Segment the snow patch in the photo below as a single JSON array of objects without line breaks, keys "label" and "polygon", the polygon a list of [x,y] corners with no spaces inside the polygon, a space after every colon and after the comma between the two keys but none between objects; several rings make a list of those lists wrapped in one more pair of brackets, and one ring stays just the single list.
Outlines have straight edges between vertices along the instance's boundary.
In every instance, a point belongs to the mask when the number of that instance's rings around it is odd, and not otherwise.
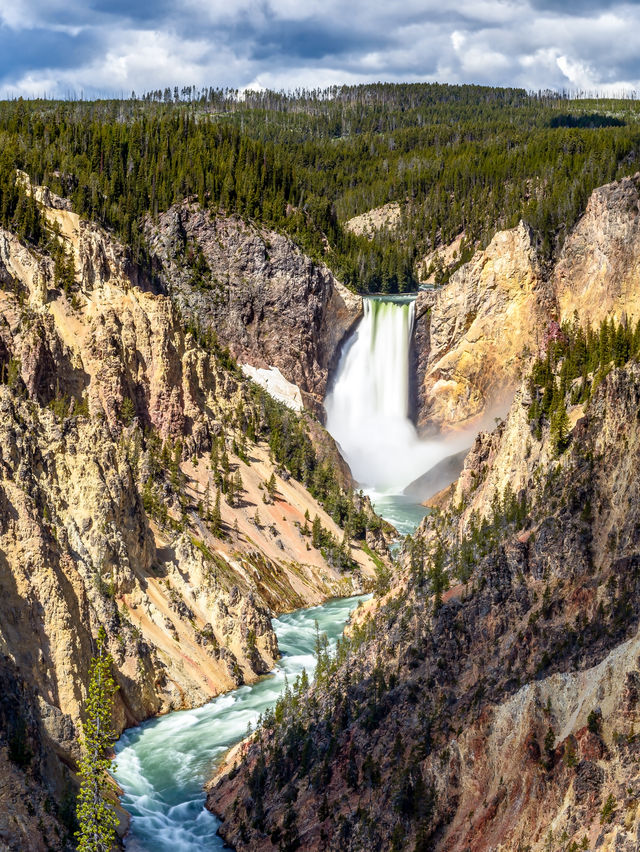
[{"label": "snow patch", "polygon": [[283,403],[293,410],[299,412],[303,410],[302,396],[298,386],[286,380],[278,368],[273,366],[269,368],[256,368],[249,364],[243,364],[241,367],[243,374],[262,387],[275,399]]}]

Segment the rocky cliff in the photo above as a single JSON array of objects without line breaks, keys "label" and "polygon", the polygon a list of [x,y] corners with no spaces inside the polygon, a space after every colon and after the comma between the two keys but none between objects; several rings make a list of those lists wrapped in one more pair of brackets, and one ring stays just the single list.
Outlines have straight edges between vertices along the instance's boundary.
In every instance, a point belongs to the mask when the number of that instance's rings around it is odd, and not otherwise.
[{"label": "rocky cliff", "polygon": [[341,343],[362,314],[361,298],[344,288],[325,266],[314,264],[285,236],[239,219],[212,213],[193,203],[185,202],[161,215],[155,223],[148,221],[146,231],[152,250],[164,265],[170,289],[182,311],[203,326],[214,328],[221,344],[228,347],[239,362],[259,368],[278,367],[286,379],[299,387],[310,407],[319,410],[325,393],[329,371],[336,365]]},{"label": "rocky cliff", "polygon": [[[22,819],[19,801],[33,785],[43,792],[33,798],[35,815],[49,794],[61,806],[57,759],[73,767],[78,756],[79,727],[95,633],[101,624],[106,630],[119,684],[115,722],[118,731],[155,713],[194,705],[271,669],[278,652],[270,615],[368,587],[377,566],[355,540],[346,552],[338,547],[344,531],[292,473],[295,453],[304,454],[307,483],[321,499],[330,499],[323,459],[331,456],[330,442],[316,452],[305,423],[272,402],[240,373],[211,334],[187,330],[157,271],[152,275],[133,261],[129,252],[98,227],[82,221],[64,205],[34,187],[51,230],[47,251],[24,246],[10,232],[0,231],[0,650],[29,700],[27,740],[35,759],[23,765],[9,757],[11,783],[0,789],[0,828],[10,849],[58,848],[65,844],[63,826],[58,841],[45,822]],[[306,519],[318,516],[324,529],[322,549],[313,547]],[[373,517],[367,505],[361,504],[360,518]]]},{"label": "rocky cliff", "polygon": [[619,321],[624,313],[630,318],[640,317],[640,292],[638,286],[640,271],[640,173],[594,190],[589,200],[585,212],[568,237],[553,273],[552,281],[560,319],[571,319],[575,310],[586,320],[596,323],[613,314]]},{"label": "rocky cliff", "polygon": [[417,315],[429,305],[428,330],[420,329],[417,365],[417,424],[422,432],[477,426],[497,411],[502,413],[509,403],[529,354],[537,352],[542,344],[542,335],[550,320],[571,321],[576,312],[582,321],[597,325],[606,317],[638,319],[640,314],[637,280],[640,268],[640,240],[638,232],[640,174],[596,189],[590,198],[585,213],[567,237],[554,269],[542,269],[538,262],[532,232],[522,223],[515,229],[497,233],[490,244],[454,273],[447,285],[433,293],[421,293],[418,298]]},{"label": "rocky cliff", "polygon": [[546,426],[538,436],[527,415],[529,385],[523,386],[506,420],[493,433],[480,436],[450,503],[427,518],[405,550],[406,579],[352,629],[351,638],[333,662],[321,657],[318,682],[309,694],[286,698],[248,748],[242,763],[210,788],[209,806],[225,818],[221,833],[239,850],[291,848],[310,850],[517,850],[636,850],[640,842],[639,701],[640,593],[640,367],[633,361],[594,383],[590,399],[569,417],[568,448],[559,450]]},{"label": "rocky cliff", "polygon": [[0,849],[38,852],[46,848],[60,850],[72,849],[71,837],[75,829],[74,790],[70,771],[57,759],[48,735],[37,695],[20,674],[12,660],[4,655],[0,660],[0,800],[2,807],[0,822]]},{"label": "rocky cliff", "polygon": [[517,228],[498,233],[487,248],[454,273],[448,285],[437,291],[434,300],[430,293],[420,294],[418,301],[431,300],[428,356],[418,375],[418,427],[425,431],[429,428],[464,427],[478,421],[492,409],[507,404],[517,382],[526,353],[524,348],[533,342],[535,329],[543,326],[553,306],[537,261],[531,233],[522,222]]}]

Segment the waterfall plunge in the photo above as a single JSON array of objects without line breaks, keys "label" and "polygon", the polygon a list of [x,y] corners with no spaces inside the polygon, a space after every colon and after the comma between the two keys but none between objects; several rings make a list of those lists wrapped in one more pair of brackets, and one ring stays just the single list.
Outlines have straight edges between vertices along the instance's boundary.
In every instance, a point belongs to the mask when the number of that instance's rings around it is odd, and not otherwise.
[{"label": "waterfall plunge", "polygon": [[325,400],[328,430],[338,443],[355,479],[367,490],[379,495],[401,493],[406,486],[447,456],[461,448],[458,441],[421,441],[409,416],[409,351],[413,325],[415,304],[413,300],[372,297],[364,300],[364,315],[342,354],[333,387]]}]

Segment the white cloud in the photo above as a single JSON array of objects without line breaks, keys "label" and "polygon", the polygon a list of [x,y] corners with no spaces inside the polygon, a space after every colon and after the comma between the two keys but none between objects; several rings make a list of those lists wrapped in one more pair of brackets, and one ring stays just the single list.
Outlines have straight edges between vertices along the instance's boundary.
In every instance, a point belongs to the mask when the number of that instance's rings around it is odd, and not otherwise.
[{"label": "white cloud", "polygon": [[451,35],[451,40],[453,48],[456,53],[460,52],[464,46],[466,42],[466,38],[465,34],[461,32],[456,30]]},{"label": "white cloud", "polygon": [[[176,0],[162,13],[163,4],[131,0],[132,15],[121,0],[110,5],[104,0],[17,0],[0,8],[0,88],[27,95],[76,91],[113,93],[148,90],[171,85],[257,86],[287,88],[385,80],[432,80],[518,85],[528,88],[571,87],[610,90],[638,87],[640,78],[640,11],[637,4],[608,3],[607,8],[591,3],[554,4],[547,0],[460,0],[454,7],[432,0],[379,3],[371,0],[353,0],[348,6],[338,0],[209,0]],[[21,34],[27,27],[35,35],[43,30],[92,41],[74,67],[54,55],[50,38],[40,52],[34,48],[32,61],[23,59],[25,52],[6,50],[2,59],[3,37],[10,49],[12,33]],[[90,7],[99,2],[99,11],[93,13]]]}]

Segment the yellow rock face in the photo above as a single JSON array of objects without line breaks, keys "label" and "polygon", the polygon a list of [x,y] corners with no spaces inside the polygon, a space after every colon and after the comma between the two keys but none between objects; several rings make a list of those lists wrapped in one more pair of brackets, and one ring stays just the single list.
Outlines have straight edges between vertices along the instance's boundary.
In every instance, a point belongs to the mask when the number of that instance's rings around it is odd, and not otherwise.
[{"label": "yellow rock face", "polygon": [[486,250],[477,252],[471,261],[457,270],[447,285],[435,293],[420,293],[419,300],[431,304],[426,329],[420,329],[420,347],[429,353],[418,352],[418,426],[423,430],[476,428],[496,413],[504,413],[511,399],[524,364],[541,349],[550,321],[571,321],[576,315],[582,324],[599,325],[604,318],[637,321],[640,316],[640,174],[594,190],[585,212],[567,238],[553,271],[543,271],[538,262],[530,231],[522,222],[514,229],[497,233]]},{"label": "yellow rock face", "polygon": [[630,319],[637,319],[640,315],[640,174],[599,188],[592,194],[584,214],[568,237],[553,275],[553,286],[560,318],[571,319],[575,310],[585,322],[598,324],[605,318],[612,316],[619,321],[626,315]]},{"label": "yellow rock face", "polygon": [[419,426],[423,428],[464,428],[475,424],[506,401],[516,384],[523,362],[523,350],[535,338],[536,328],[543,328],[548,309],[547,293],[535,255],[529,231],[522,222],[517,228],[497,234],[485,251],[476,253],[473,259],[454,274],[449,284],[437,293],[430,316],[430,351],[422,384]]}]

